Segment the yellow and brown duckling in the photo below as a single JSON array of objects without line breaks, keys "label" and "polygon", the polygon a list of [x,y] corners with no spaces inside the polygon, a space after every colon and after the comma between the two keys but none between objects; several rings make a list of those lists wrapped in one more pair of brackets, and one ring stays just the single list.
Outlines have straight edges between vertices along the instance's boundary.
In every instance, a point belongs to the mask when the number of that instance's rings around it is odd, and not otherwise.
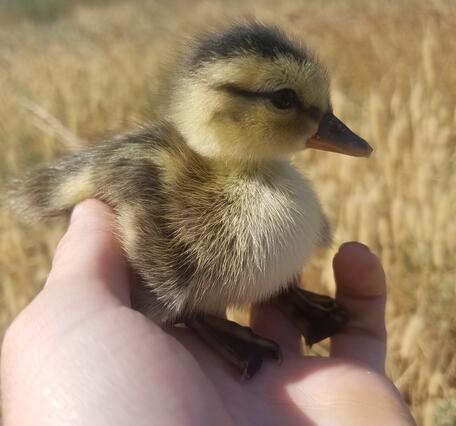
[{"label": "yellow and brown duckling", "polygon": [[64,214],[79,202],[92,196],[104,201],[114,209],[121,244],[140,281],[137,292],[131,296],[135,306],[151,318],[162,323],[184,322],[227,359],[239,367],[244,377],[251,377],[260,367],[264,356],[280,357],[280,349],[275,342],[253,334],[251,330],[223,318],[226,308],[272,301],[298,325],[309,345],[338,332],[347,320],[347,314],[330,298],[297,288],[300,271],[315,249],[330,244],[330,228],[314,191],[289,161],[288,156],[308,147],[367,157],[372,151],[367,143],[349,130],[332,112],[327,74],[312,54],[298,46],[278,30],[254,22],[199,38],[183,61],[171,94],[168,114],[163,121],[88,148],[47,167],[30,173],[16,183],[11,195],[12,207],[31,219]]}]

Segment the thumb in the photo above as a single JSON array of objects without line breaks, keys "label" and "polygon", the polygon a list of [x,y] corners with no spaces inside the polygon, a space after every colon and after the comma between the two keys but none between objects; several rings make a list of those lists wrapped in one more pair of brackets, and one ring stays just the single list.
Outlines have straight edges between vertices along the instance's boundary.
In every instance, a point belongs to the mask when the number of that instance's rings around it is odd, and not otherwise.
[{"label": "thumb", "polygon": [[77,295],[92,297],[107,297],[114,301],[130,305],[129,288],[130,272],[120,246],[113,233],[114,223],[112,212],[106,205],[96,200],[88,200],[76,206],[72,214],[70,223],[67,231],[58,245],[53,261],[51,270],[45,288],[47,292],[59,292],[60,297],[66,296],[73,298]]},{"label": "thumb", "polygon": [[351,318],[343,331],[331,338],[331,352],[332,356],[349,358],[361,361],[383,374],[386,351],[385,311],[386,293],[385,275],[379,259],[365,246],[359,243],[353,242],[343,244],[334,258],[333,264],[337,290],[336,301],[348,311]]}]

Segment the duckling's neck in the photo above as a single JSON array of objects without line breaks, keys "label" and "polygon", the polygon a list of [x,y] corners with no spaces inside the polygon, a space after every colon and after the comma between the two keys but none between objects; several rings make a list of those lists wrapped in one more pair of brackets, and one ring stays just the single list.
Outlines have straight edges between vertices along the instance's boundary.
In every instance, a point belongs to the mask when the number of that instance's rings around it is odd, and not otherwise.
[{"label": "duckling's neck", "polygon": [[[192,156],[200,162],[214,171],[223,174],[251,174],[260,173],[269,171],[280,165],[290,164],[290,156],[285,154],[272,157],[261,152],[241,151],[235,147],[237,143],[231,143],[227,139],[218,140],[212,135],[207,135],[200,131],[197,137],[184,131],[177,124],[176,126],[187,148],[192,152]],[[233,149],[229,150],[232,145]]]},{"label": "duckling's neck", "polygon": [[289,164],[289,159],[282,157],[284,158],[263,159],[243,159],[219,157],[205,157],[204,162],[214,171],[219,174],[229,174],[257,176],[269,174],[274,170],[281,167],[285,164]]},{"label": "duckling's neck", "polygon": [[228,138],[220,139],[213,135],[204,133],[200,128],[196,136],[188,132],[176,125],[186,144],[195,155],[214,168],[220,170],[245,171],[262,170],[266,169],[275,164],[287,162],[290,160],[287,155],[279,155],[272,157],[266,148],[263,152],[254,151],[251,149],[239,149],[239,142],[229,140]]}]

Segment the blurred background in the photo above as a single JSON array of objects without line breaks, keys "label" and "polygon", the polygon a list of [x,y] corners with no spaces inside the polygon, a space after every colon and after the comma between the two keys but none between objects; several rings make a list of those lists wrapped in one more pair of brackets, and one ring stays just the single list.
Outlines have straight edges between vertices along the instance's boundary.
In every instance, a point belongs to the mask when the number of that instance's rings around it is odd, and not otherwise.
[{"label": "blurred background", "polygon": [[[297,165],[314,183],[335,230],[335,248],[317,257],[303,275],[307,285],[332,292],[334,288],[330,261],[340,242],[357,239],[369,245],[381,258],[388,276],[389,298],[387,310],[389,338],[387,372],[409,404],[419,424],[443,426],[456,425],[456,41],[456,1],[284,0],[149,1],[19,0],[0,0],[0,192],[8,178],[100,138],[160,116],[160,107],[175,53],[192,33],[247,16],[278,25],[310,46],[326,65],[332,78],[332,96],[335,113],[374,146],[374,155],[368,160],[354,159],[333,154],[304,152],[296,158]],[[40,289],[49,269],[51,256],[65,225],[64,219],[33,227],[22,225],[1,204],[0,209],[0,334]],[[324,354],[328,348],[324,344],[313,349],[313,353]]]}]

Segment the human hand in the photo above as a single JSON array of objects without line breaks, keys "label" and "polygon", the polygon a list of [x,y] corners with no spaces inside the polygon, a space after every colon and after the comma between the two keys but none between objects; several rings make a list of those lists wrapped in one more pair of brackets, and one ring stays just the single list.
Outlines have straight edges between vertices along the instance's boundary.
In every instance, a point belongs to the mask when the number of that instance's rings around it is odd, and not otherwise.
[{"label": "human hand", "polygon": [[386,345],[384,323],[385,283],[383,270],[378,260],[366,247],[356,243],[344,244],[334,260],[338,302],[351,312],[352,319],[344,331],[333,338],[330,358],[302,357],[299,353],[300,336],[282,316],[271,307],[257,308],[253,316],[253,327],[258,333],[275,340],[282,346],[284,359],[281,366],[266,361],[262,369],[251,381],[241,384],[237,372],[203,344],[190,330],[175,328],[167,332],[130,307],[130,271],[112,231],[112,214],[101,202],[89,200],[76,207],[68,230],[58,247],[46,286],[12,324],[4,339],[1,362],[4,426],[45,425],[215,425],[413,425],[414,421],[396,389],[383,375]]}]

